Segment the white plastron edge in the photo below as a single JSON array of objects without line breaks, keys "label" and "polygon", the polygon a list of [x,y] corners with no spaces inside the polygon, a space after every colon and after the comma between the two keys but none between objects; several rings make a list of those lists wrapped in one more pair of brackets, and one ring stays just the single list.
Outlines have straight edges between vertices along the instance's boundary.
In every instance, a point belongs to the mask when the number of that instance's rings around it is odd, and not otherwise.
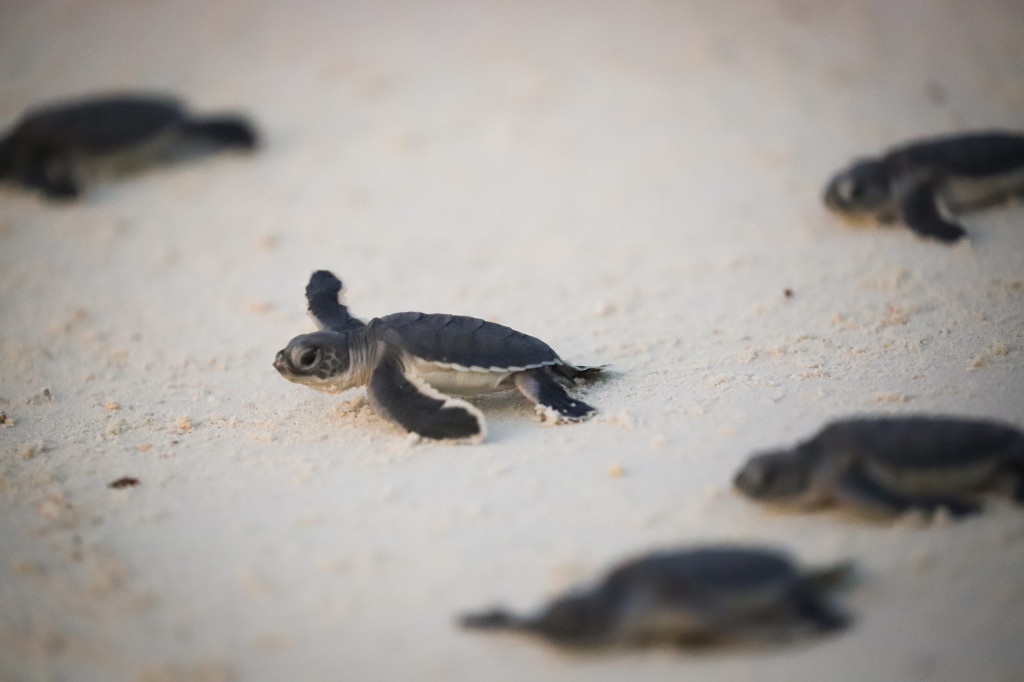
[{"label": "white plastron edge", "polygon": [[469,437],[453,439],[423,439],[426,440],[438,440],[458,444],[478,444],[485,440],[487,433],[486,421],[482,412],[475,406],[468,402],[442,393],[431,386],[412,369],[406,366],[404,375],[420,392],[434,399],[443,401],[441,409],[449,407],[457,407],[465,410],[476,417],[480,429],[479,433]]},{"label": "white plastron edge", "polygon": [[466,366],[455,363],[449,363],[438,361],[426,361],[432,365],[446,369],[463,372],[500,373],[510,373],[524,371],[548,366],[564,364],[559,361],[550,361],[542,363],[538,363],[522,366],[499,367],[495,366],[488,367],[474,366]]}]

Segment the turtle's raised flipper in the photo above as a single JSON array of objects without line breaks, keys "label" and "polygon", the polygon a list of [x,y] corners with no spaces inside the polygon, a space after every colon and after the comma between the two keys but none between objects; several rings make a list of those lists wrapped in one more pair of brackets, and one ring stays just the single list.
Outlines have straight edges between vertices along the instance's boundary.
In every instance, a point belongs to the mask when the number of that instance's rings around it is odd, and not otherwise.
[{"label": "turtle's raised flipper", "polygon": [[398,359],[385,359],[374,369],[367,388],[367,395],[372,405],[383,417],[400,425],[408,431],[429,439],[471,439],[475,441],[483,440],[486,434],[483,415],[479,410],[467,402],[446,396],[433,389],[413,373],[408,371]]},{"label": "turtle's raised flipper", "polygon": [[930,185],[922,184],[909,191],[903,199],[901,208],[904,220],[909,228],[920,235],[933,238],[948,243],[954,242],[965,236],[966,232],[959,224],[944,217],[939,210],[937,197],[934,190]]},{"label": "turtle's raised flipper", "polygon": [[525,397],[537,406],[538,410],[543,412],[545,416],[552,416],[558,421],[579,421],[587,418],[596,413],[596,409],[585,403],[570,397],[563,386],[556,381],[545,367],[521,372],[514,375],[514,382],[516,386]]},{"label": "turtle's raised flipper", "polygon": [[309,314],[320,329],[341,332],[357,329],[364,326],[363,322],[351,316],[346,306],[342,305],[340,301],[340,294],[342,287],[341,281],[329,271],[320,270],[313,273],[305,290]]},{"label": "turtle's raised flipper", "polygon": [[874,516],[894,516],[913,510],[918,510],[933,513],[945,508],[953,517],[960,517],[980,511],[980,507],[969,501],[953,497],[911,497],[902,495],[882,487],[874,481],[858,473],[851,472],[846,474],[837,482],[834,495],[839,503],[848,505],[863,513]]},{"label": "turtle's raised flipper", "polygon": [[223,116],[189,119],[183,122],[181,130],[183,134],[219,146],[246,149],[254,149],[258,144],[258,136],[253,126],[242,117],[227,115]]}]

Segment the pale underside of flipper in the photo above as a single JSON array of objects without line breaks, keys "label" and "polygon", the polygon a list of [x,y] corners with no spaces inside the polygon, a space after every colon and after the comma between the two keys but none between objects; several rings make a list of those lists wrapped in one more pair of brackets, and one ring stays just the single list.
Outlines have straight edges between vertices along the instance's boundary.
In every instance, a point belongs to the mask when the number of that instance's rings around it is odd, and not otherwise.
[{"label": "pale underside of flipper", "polygon": [[465,401],[447,396],[435,390],[425,382],[413,371],[396,358],[386,358],[375,368],[367,388],[367,395],[374,408],[384,417],[410,432],[429,439],[480,442],[487,436],[483,414],[477,408]]},{"label": "pale underside of flipper", "polygon": [[596,413],[596,409],[589,405],[570,396],[565,389],[545,367],[516,373],[513,379],[516,386],[524,396],[534,404],[545,420],[555,422],[584,420]]}]

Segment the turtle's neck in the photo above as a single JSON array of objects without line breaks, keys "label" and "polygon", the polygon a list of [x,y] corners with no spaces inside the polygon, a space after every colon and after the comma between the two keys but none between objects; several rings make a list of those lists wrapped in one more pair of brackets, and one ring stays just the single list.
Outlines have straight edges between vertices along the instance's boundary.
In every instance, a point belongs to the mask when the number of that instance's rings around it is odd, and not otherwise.
[{"label": "turtle's neck", "polygon": [[367,325],[348,333],[349,354],[352,385],[364,385],[368,383],[373,372],[380,360],[383,351],[381,342],[372,325]]}]

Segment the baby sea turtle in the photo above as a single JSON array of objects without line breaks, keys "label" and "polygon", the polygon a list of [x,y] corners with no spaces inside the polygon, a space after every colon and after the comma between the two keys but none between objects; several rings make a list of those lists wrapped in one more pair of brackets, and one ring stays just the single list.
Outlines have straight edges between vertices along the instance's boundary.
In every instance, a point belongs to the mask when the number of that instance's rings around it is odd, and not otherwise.
[{"label": "baby sea turtle", "polygon": [[850,219],[875,218],[879,223],[888,224],[901,220],[917,234],[952,243],[966,234],[952,215],[997,205],[1024,193],[1024,135],[1000,132],[980,132],[915,141],[888,151],[878,158],[860,159],[839,173],[829,182],[824,195],[825,204],[832,210]]},{"label": "baby sea turtle", "polygon": [[520,631],[538,635],[560,645],[582,647],[670,644],[691,646],[721,643],[781,642],[805,635],[839,630],[846,626],[847,618],[831,606],[827,588],[837,586],[851,571],[849,564],[807,571],[799,570],[784,553],[765,548],[751,548],[725,545],[654,553],[619,564],[592,590],[571,592],[555,599],[534,616],[520,617],[499,609],[463,616],[459,621],[464,628]]},{"label": "baby sea turtle", "polygon": [[791,449],[752,456],[733,479],[738,490],[755,500],[803,509],[810,509],[838,505],[869,516],[892,516],[916,509],[931,513],[943,507],[955,516],[979,511],[972,494],[990,491],[1009,491],[1018,502],[1024,502],[1024,434],[1016,428],[991,422],[949,418],[907,417],[886,417],[845,420],[831,423],[812,438]]},{"label": "baby sea turtle", "polygon": [[275,357],[274,366],[286,379],[331,393],[366,384],[370,403],[380,415],[425,438],[482,440],[486,435],[483,414],[470,403],[443,394],[475,395],[516,388],[552,421],[580,421],[595,413],[595,408],[569,396],[561,384],[599,372],[602,367],[581,367],[566,363],[543,341],[498,324],[471,317],[413,312],[394,313],[365,323],[351,316],[339,299],[342,283],[329,271],[316,271],[305,288],[309,312],[321,331],[296,337]]},{"label": "baby sea turtle", "polygon": [[250,123],[237,115],[220,115],[197,118],[191,117],[180,102],[170,97],[135,94],[117,94],[106,96],[49,104],[29,111],[0,142],[0,178],[15,181],[27,188],[39,190],[52,199],[77,197],[85,180],[101,173],[122,172],[151,163],[185,158],[221,148],[253,149],[257,143],[257,135]]}]

